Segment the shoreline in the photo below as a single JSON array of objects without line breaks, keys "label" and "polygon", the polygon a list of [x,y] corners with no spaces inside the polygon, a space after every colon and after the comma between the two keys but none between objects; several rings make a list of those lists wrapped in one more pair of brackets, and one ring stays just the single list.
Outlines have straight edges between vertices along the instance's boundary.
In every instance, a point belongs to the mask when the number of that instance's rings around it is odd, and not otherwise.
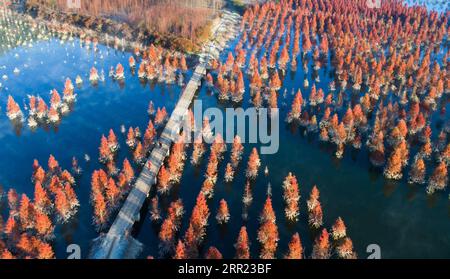
[{"label": "shoreline", "polygon": [[168,34],[159,34],[145,27],[134,27],[125,22],[119,22],[109,18],[101,17],[97,17],[75,13],[70,13],[52,10],[36,5],[26,4],[20,11],[17,9],[9,10],[16,14],[22,16],[28,20],[44,24],[51,29],[71,33],[75,36],[82,38],[87,37],[99,38],[99,42],[107,44],[118,40],[126,44],[126,48],[132,51],[136,47],[144,47],[152,44],[160,46],[169,50],[183,52],[187,54],[196,54],[201,53],[203,44],[210,38],[210,30],[214,21],[222,15],[220,11],[212,17],[204,27],[197,42],[194,42],[188,39]]}]

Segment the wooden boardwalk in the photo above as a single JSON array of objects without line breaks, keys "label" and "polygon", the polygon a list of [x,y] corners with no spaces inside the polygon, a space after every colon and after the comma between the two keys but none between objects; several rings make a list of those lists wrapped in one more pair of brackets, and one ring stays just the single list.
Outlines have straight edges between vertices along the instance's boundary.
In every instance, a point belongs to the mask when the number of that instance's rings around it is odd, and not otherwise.
[{"label": "wooden boardwalk", "polygon": [[[152,186],[156,184],[157,175],[165,159],[169,154],[172,143],[176,141],[184,122],[190,105],[193,100],[197,90],[200,88],[202,79],[206,74],[207,62],[209,58],[217,56],[217,48],[214,54],[211,47],[205,48],[203,57],[208,57],[205,59],[201,59],[188,83],[185,88],[160,137],[149,157],[146,166],[150,161],[151,167],[144,167],[107,234],[100,237],[97,244],[91,252],[90,257],[97,259],[113,259],[135,257],[133,252],[127,251],[133,242],[138,242],[129,235],[135,222],[139,221],[141,209],[150,192]],[[214,29],[212,37],[215,38],[228,30],[229,34],[235,34],[237,26],[236,24],[237,20],[231,21],[234,25],[229,25],[230,12],[227,13],[222,16],[219,24]],[[226,28],[222,28],[223,23],[227,24]],[[237,14],[233,14],[233,18],[237,18]]]}]

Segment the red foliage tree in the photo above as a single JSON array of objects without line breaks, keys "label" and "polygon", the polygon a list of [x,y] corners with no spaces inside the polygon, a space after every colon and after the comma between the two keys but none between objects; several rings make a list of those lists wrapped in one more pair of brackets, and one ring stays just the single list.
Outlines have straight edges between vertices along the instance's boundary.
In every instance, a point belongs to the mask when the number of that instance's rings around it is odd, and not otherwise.
[{"label": "red foliage tree", "polygon": [[157,221],[161,219],[161,216],[159,206],[159,200],[157,196],[155,196],[151,201],[151,213],[150,211],[151,216],[150,217],[152,221]]},{"label": "red foliage tree", "polygon": [[180,240],[179,240],[176,247],[175,251],[175,255],[174,255],[173,259],[179,259],[179,260],[183,259],[187,259],[187,255],[186,255],[184,243]]},{"label": "red foliage tree", "polygon": [[15,189],[11,188],[12,189],[9,189],[7,196],[8,201],[8,205],[11,211],[13,212],[17,210],[18,203],[19,199],[18,195]]},{"label": "red foliage tree", "polygon": [[397,180],[402,178],[402,169],[403,165],[402,160],[402,151],[400,147],[401,146],[397,146],[392,153],[388,161],[388,163],[384,170],[384,174],[386,178],[393,179],[397,179]]},{"label": "red foliage tree", "polygon": [[48,211],[51,205],[51,202],[46,191],[42,186],[43,185],[39,182],[35,182],[34,200],[34,204],[36,208],[43,212],[44,212]]},{"label": "red foliage tree", "polygon": [[414,162],[410,170],[409,175],[408,181],[409,183],[413,183],[424,184],[425,182],[426,168],[424,160],[420,157],[417,157]]},{"label": "red foliage tree", "polygon": [[273,90],[278,90],[280,89],[282,84],[277,71],[275,71],[271,77],[269,84],[270,84],[270,88]]},{"label": "red foliage tree", "polygon": [[287,259],[302,259],[303,257],[303,249],[299,234],[297,233],[295,233],[292,237],[292,238],[288,246],[288,252],[285,256],[284,258]]},{"label": "red foliage tree", "polygon": [[316,201],[315,205],[309,213],[309,223],[312,227],[317,228],[319,228],[323,223],[323,214],[321,205],[319,201]]},{"label": "red foliage tree", "polygon": [[34,207],[27,195],[23,194],[22,194],[20,202],[19,211],[20,224],[21,224],[23,230],[29,229],[33,228],[34,224]]},{"label": "red foliage tree", "polygon": [[276,221],[276,219],[275,213],[272,206],[272,200],[270,196],[271,195],[268,195],[265,202],[263,209],[260,215],[260,223],[269,222],[267,221],[274,222]]},{"label": "red foliage tree", "polygon": [[301,93],[300,89],[299,89],[294,98],[292,102],[290,114],[289,112],[287,120],[290,124],[290,122],[301,119],[300,118],[302,109],[303,101],[302,93]]},{"label": "red foliage tree", "polygon": [[340,239],[346,237],[346,227],[341,217],[338,217],[338,218],[335,222],[332,227],[332,236],[334,240]]},{"label": "red foliage tree", "polygon": [[53,235],[54,226],[53,226],[51,221],[49,217],[45,214],[38,211],[36,211],[35,220],[35,227],[38,234],[39,235],[45,239],[51,238]]},{"label": "red foliage tree", "polygon": [[251,179],[255,179],[256,178],[258,174],[258,170],[261,164],[258,153],[256,148],[253,148],[251,153],[249,159],[247,167],[246,174],[247,178]]},{"label": "red foliage tree", "polygon": [[331,254],[330,250],[329,235],[326,229],[323,229],[320,235],[317,237],[313,246],[313,251],[311,257],[314,259],[326,259],[330,258]]},{"label": "red foliage tree", "polygon": [[53,155],[51,155],[49,156],[48,165],[49,171],[53,173],[57,172],[59,169],[59,164],[58,162]]},{"label": "red foliage tree", "polygon": [[160,168],[158,175],[158,192],[163,194],[167,194],[170,190],[171,186],[170,181],[170,174],[166,169],[164,165]]},{"label": "red foliage tree", "polygon": [[101,143],[99,149],[99,161],[103,163],[105,163],[112,160],[113,159],[113,155],[111,152],[107,138],[103,135],[102,134]]},{"label": "red foliage tree", "polygon": [[56,190],[55,203],[55,208],[58,214],[59,219],[63,222],[65,222],[70,218],[71,210],[70,211],[71,206],[69,201],[66,195],[61,188]]},{"label": "red foliage tree", "polygon": [[106,205],[105,199],[102,193],[98,192],[96,193],[95,193],[93,198],[94,214],[94,221],[96,225],[100,228],[106,224],[108,217],[109,214]]},{"label": "red foliage tree", "polygon": [[350,238],[346,237],[336,248],[337,253],[340,259],[356,259],[357,257],[356,253],[353,250],[353,244]]},{"label": "red foliage tree", "polygon": [[273,259],[277,248],[279,238],[278,235],[278,228],[274,222],[267,221],[267,222],[262,223],[259,229],[258,234],[258,240],[261,244],[260,259]]},{"label": "red foliage tree", "polygon": [[216,247],[212,246],[207,250],[205,257],[205,259],[214,259],[218,260],[219,259],[223,259],[223,257],[219,250]]},{"label": "red foliage tree", "polygon": [[238,238],[235,245],[234,245],[236,249],[236,254],[235,258],[240,259],[250,259],[250,247],[247,231],[245,226],[242,226],[239,233]]},{"label": "red foliage tree", "polygon": [[429,180],[429,182],[427,188],[427,193],[431,194],[435,192],[437,190],[443,190],[447,187],[448,181],[448,173],[446,164],[442,160],[437,166],[434,170]]},{"label": "red foliage tree", "polygon": [[238,165],[241,159],[244,148],[241,142],[240,136],[236,135],[233,141],[233,144],[231,152],[231,163],[234,168],[236,168]]},{"label": "red foliage tree", "polygon": [[216,219],[219,224],[223,224],[228,222],[230,218],[229,210],[228,207],[227,203],[223,198],[222,200],[221,198],[220,203],[216,217]]},{"label": "red foliage tree", "polygon": [[287,219],[292,221],[297,220],[297,219],[299,215],[299,208],[298,203],[300,198],[299,189],[298,183],[296,177],[290,173],[289,173],[285,180],[283,184],[284,194],[283,196],[286,203],[285,213],[287,218]]},{"label": "red foliage tree", "polygon": [[224,178],[225,182],[230,183],[228,182],[232,182],[234,178],[234,171],[232,166],[231,163],[228,163],[226,166]]},{"label": "red foliage tree", "polygon": [[133,181],[135,176],[134,171],[128,159],[124,159],[123,164],[122,172],[124,175],[128,184],[129,184]]}]

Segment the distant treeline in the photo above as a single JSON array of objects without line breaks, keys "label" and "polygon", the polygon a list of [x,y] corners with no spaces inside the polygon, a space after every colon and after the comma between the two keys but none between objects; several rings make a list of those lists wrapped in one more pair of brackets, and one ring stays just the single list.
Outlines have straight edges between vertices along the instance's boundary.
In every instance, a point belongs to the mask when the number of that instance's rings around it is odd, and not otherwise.
[{"label": "distant treeline", "polygon": [[[105,16],[110,18],[123,20],[133,25],[147,28],[162,34],[171,34],[192,40],[196,40],[200,29],[205,26],[208,20],[212,15],[215,9],[220,8],[222,4],[222,0],[28,0],[28,4],[38,4],[53,9],[64,11],[72,11],[93,16]],[[80,2],[80,9],[74,9],[68,2]]]}]

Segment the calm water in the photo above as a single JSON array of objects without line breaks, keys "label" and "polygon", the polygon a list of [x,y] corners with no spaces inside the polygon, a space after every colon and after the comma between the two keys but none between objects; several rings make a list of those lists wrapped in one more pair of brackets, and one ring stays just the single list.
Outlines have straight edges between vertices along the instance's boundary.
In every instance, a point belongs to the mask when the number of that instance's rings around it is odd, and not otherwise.
[{"label": "calm water", "polygon": [[[339,215],[345,220],[348,234],[352,239],[359,257],[367,257],[365,250],[368,245],[374,243],[380,245],[383,258],[450,258],[450,206],[447,192],[426,196],[424,187],[406,184],[405,178],[398,182],[384,180],[380,170],[371,169],[365,149],[358,151],[346,148],[343,160],[334,158],[335,147],[319,143],[316,135],[304,135],[302,129],[295,129],[280,122],[280,148],[277,154],[261,156],[262,164],[258,178],[253,184],[253,202],[248,211],[248,221],[244,222],[242,218],[242,198],[245,182],[244,171],[252,145],[245,145],[245,152],[234,181],[230,184],[223,183],[223,172],[229,157],[229,150],[225,155],[225,160],[221,162],[214,198],[208,202],[211,213],[204,250],[214,244],[226,258],[234,257],[234,244],[241,226],[246,225],[252,245],[251,257],[258,257],[259,247],[256,236],[259,225],[258,217],[265,200],[268,182],[272,185],[273,206],[276,211],[280,237],[277,256],[281,257],[287,251],[287,244],[294,232],[299,232],[307,255],[311,254],[313,240],[318,232],[310,230],[307,224],[306,201],[312,186],[316,184],[321,192],[321,201],[324,212],[324,224],[328,229]],[[120,167],[124,157],[130,157],[124,143],[124,136],[119,133],[120,125],[140,127],[142,132],[148,122],[147,107],[151,99],[156,107],[165,105],[170,114],[180,92],[180,87],[173,85],[143,85],[127,71],[124,89],[109,79],[95,87],[87,84],[89,69],[93,66],[106,71],[119,62],[127,66],[129,54],[115,51],[100,45],[98,54],[80,47],[78,41],[61,44],[56,39],[29,47],[11,50],[0,57],[0,76],[6,74],[10,78],[3,82],[3,88],[0,92],[0,104],[2,111],[0,118],[0,182],[6,190],[12,187],[31,196],[34,189],[31,180],[33,158],[37,158],[43,165],[47,162],[49,154],[53,154],[63,168],[70,168],[72,155],[78,157],[83,174],[77,183],[76,191],[81,205],[78,214],[72,223],[57,226],[55,248],[58,257],[66,257],[65,248],[68,244],[75,243],[81,245],[83,257],[87,255],[91,241],[98,235],[92,225],[92,207],[89,202],[91,172],[101,167],[97,160],[100,137],[113,127],[122,145],[117,163]],[[82,88],[75,90],[78,96],[74,109],[57,128],[39,129],[32,133],[26,125],[18,133],[4,113],[8,94],[13,95],[23,109],[22,101],[29,94],[40,94],[48,104],[50,90],[54,88],[61,92],[65,78],[70,77],[73,81],[78,73],[85,81]],[[186,212],[180,232],[184,235],[196,197],[200,190],[209,152],[204,155],[202,163],[197,169],[189,163],[192,147],[187,152],[188,157],[181,183],[173,189],[171,196],[159,200],[164,208],[176,197],[182,198]],[[281,184],[290,170],[299,180],[301,195],[301,219],[293,225],[285,221]],[[141,256],[158,256],[158,226],[152,225],[148,215],[144,214],[140,223],[136,226],[135,235],[145,246]],[[281,94],[287,88],[287,98],[279,97],[280,117],[283,121],[292,101],[291,88],[296,89],[303,84],[304,73],[299,66],[299,71],[295,73],[287,72]],[[232,219],[226,226],[217,226],[215,215],[221,198],[227,199]],[[203,87],[198,94],[205,108],[213,106],[224,107]],[[323,68],[319,73],[321,81],[317,86],[325,89],[330,79]],[[242,106],[249,107],[249,94],[246,93]],[[263,176],[263,168],[267,165],[270,173],[268,177]],[[88,164],[82,159],[85,154],[90,154],[91,160]],[[310,89],[302,89],[304,98],[308,96]],[[21,70],[19,75],[12,74],[15,67]],[[434,123],[433,129],[442,124],[442,120]]]},{"label": "calm water", "polygon": [[[128,157],[132,161],[124,142],[125,136],[120,133],[120,125],[139,127],[143,132],[148,122],[147,110],[150,99],[154,102],[155,108],[165,106],[171,112],[180,92],[180,88],[175,85],[142,85],[136,77],[132,77],[128,65],[129,53],[123,53],[100,45],[98,53],[80,47],[78,41],[63,43],[55,39],[50,41],[41,41],[30,48],[26,47],[14,49],[0,57],[0,66],[7,66],[0,70],[0,76],[8,75],[9,80],[2,80],[3,87],[0,93],[0,104],[2,111],[0,118],[0,143],[2,147],[0,151],[0,182],[6,190],[13,187],[20,193],[24,193],[33,198],[34,186],[31,181],[33,159],[37,158],[44,167],[50,154],[54,155],[62,167],[70,170],[72,156],[77,157],[84,172],[77,182],[76,191],[81,205],[78,214],[73,222],[62,226],[58,224],[56,232],[55,249],[58,257],[65,257],[66,244],[77,243],[82,247],[82,254],[87,255],[91,239],[98,236],[92,225],[92,207],[89,202],[91,172],[101,167],[98,161],[98,148],[101,135],[107,133],[112,127],[122,144],[118,160],[118,167],[121,167],[124,158]],[[5,113],[7,96],[11,94],[19,104],[26,115],[22,101],[28,100],[27,95],[38,94],[48,103],[50,99],[49,91],[55,87],[61,94],[67,76],[74,82],[77,75],[81,76],[84,82],[81,88],[74,88],[78,98],[73,110],[63,118],[58,127],[39,128],[33,133],[24,122],[24,128],[19,130],[11,124]],[[126,67],[126,77],[124,89],[107,77],[110,66],[116,66],[119,62]],[[93,66],[105,70],[106,79],[105,83],[99,82],[97,87],[90,86],[88,79],[89,70]],[[91,157],[89,164],[84,161],[84,153]],[[20,70],[20,74],[14,75],[12,70],[16,67]],[[2,210],[3,216],[6,219],[6,210]],[[5,200],[2,207],[6,208]]]},{"label": "calm water", "polygon": [[[262,165],[258,178],[253,184],[253,202],[248,211],[249,221],[242,220],[242,197],[246,180],[244,174],[247,161],[252,145],[245,145],[245,152],[233,183],[229,184],[223,182],[224,169],[229,158],[231,146],[219,166],[220,170],[214,196],[208,203],[211,213],[203,254],[211,244],[216,246],[226,258],[234,258],[234,245],[241,226],[245,224],[252,244],[251,249],[252,258],[259,256],[259,244],[256,238],[259,225],[258,218],[265,200],[268,182],[272,187],[273,206],[276,212],[280,238],[277,256],[281,257],[287,250],[287,245],[293,233],[299,232],[307,256],[311,254],[313,241],[319,232],[308,228],[306,202],[313,185],[317,185],[322,193],[320,197],[324,212],[324,225],[329,229],[339,215],[343,218],[347,226],[347,233],[352,238],[356,251],[361,258],[367,257],[366,248],[369,244],[379,244],[383,258],[450,258],[450,203],[448,199],[448,191],[427,197],[424,186],[406,184],[407,171],[402,181],[393,181],[385,180],[381,169],[373,169],[368,160],[368,154],[364,147],[359,151],[347,147],[342,161],[334,157],[336,146],[319,143],[317,134],[304,135],[304,130],[286,125],[283,121],[289,111],[292,99],[291,90],[301,87],[304,99],[308,97],[311,87],[303,89],[303,78],[307,75],[312,86],[312,70],[310,62],[309,73],[304,74],[299,60],[298,72],[287,71],[278,100],[280,111],[280,149],[275,155],[261,155]],[[204,155],[203,163],[198,169],[187,162],[181,183],[172,196],[162,201],[166,208],[171,201],[178,197],[182,198],[187,212],[181,231],[183,236],[188,226],[191,211],[204,179],[203,175],[206,169],[208,154]],[[284,208],[282,182],[290,171],[294,173],[299,181],[301,194],[300,207],[300,220],[294,224],[287,222],[284,215]],[[136,230],[138,239],[146,245],[142,256],[158,256],[158,227],[153,225],[147,215]],[[225,226],[218,226],[215,217],[219,203],[222,198],[226,200],[230,209],[231,221]],[[204,86],[200,91],[198,99],[202,99],[204,108],[218,106],[223,108]],[[316,87],[322,87],[327,94],[330,80],[328,69],[320,69],[319,74],[321,82],[316,83]],[[449,119],[449,113],[443,116],[437,115],[433,116],[433,131],[439,131],[444,121]],[[252,106],[250,102],[248,80],[246,80],[246,94],[242,104],[244,108]],[[263,176],[263,168],[267,165],[270,173],[268,177]],[[226,60],[227,50],[222,55],[222,62]],[[281,97],[285,87],[287,91],[286,98]],[[233,50],[237,39],[228,49]],[[187,153],[191,156],[191,148]],[[247,50],[248,55],[252,52]]]}]

